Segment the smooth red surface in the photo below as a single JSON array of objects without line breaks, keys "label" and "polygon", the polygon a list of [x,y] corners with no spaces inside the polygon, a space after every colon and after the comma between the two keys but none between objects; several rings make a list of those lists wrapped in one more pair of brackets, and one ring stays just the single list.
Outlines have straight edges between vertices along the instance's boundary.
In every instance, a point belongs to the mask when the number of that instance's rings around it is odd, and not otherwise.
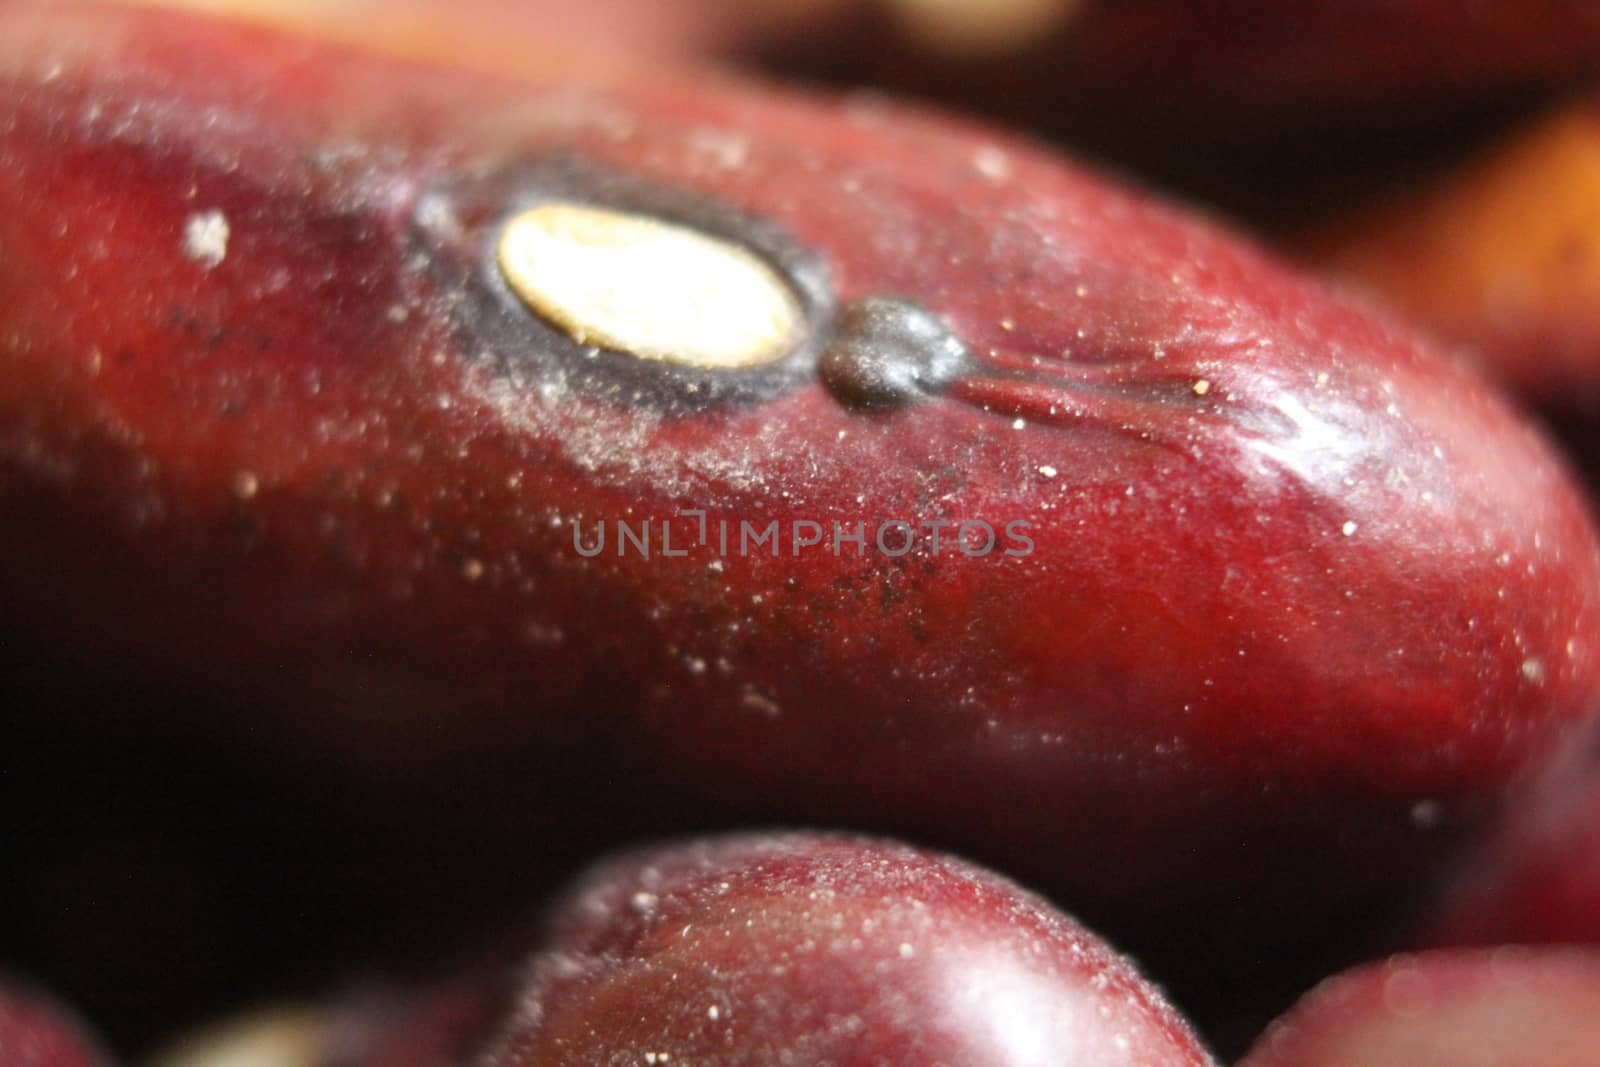
[{"label": "smooth red surface", "polygon": [[1327,980],[1270,1029],[1239,1067],[1590,1067],[1600,1046],[1600,953],[1576,950],[1505,948],[1400,956]]},{"label": "smooth red surface", "polygon": [[0,1063],[8,1067],[108,1067],[108,1062],[81,1029],[58,1006],[29,990],[0,980]]},{"label": "smooth red surface", "polygon": [[1573,943],[1600,945],[1600,742],[1592,742],[1513,809],[1505,822],[1465,868],[1443,902],[1428,910],[1427,935],[1433,942],[1446,944]]},{"label": "smooth red surface", "polygon": [[[166,709],[214,728],[414,766],[443,755],[602,747],[591,778],[632,803],[665,809],[695,791],[741,819],[800,819],[902,830],[981,856],[1179,954],[1364,904],[1431,871],[1600,693],[1600,568],[1586,508],[1545,443],[1485,385],[1438,360],[1403,329],[1336,298],[1216,227],[995,134],[871,101],[815,99],[673,76],[531,66],[524,82],[398,63],[202,19],[25,4],[9,10],[0,61],[0,581],[19,624],[95,663],[148,666],[238,687],[277,708],[270,720],[232,722],[211,706]],[[815,383],[756,407],[668,419],[552,380],[517,387],[476,357],[483,340],[455,324],[409,234],[420,191],[488,167],[563,154],[716,199],[781,226],[823,258],[842,302],[889,294],[921,302],[979,354],[978,370],[949,395],[885,413],[850,409]],[[1027,558],[940,556],[579,557],[572,523],[670,518],[685,507],[728,518],[1028,520],[1037,549]],[[214,209],[230,220],[227,258],[209,270],[184,253],[185,221]],[[634,793],[627,766],[649,767],[653,792]]]},{"label": "smooth red surface", "polygon": [[1212,1062],[1179,1016],[1126,960],[1085,929],[1008,881],[961,861],[897,844],[826,835],[781,834],[704,840],[631,854],[592,870],[551,914],[547,940],[536,953],[507,967],[492,993],[447,993],[430,1001],[362,1059],[362,1067],[434,1067],[482,1060],[510,1067],[613,1063],[826,1064],[836,1067],[901,1064],[1201,1067]]}]

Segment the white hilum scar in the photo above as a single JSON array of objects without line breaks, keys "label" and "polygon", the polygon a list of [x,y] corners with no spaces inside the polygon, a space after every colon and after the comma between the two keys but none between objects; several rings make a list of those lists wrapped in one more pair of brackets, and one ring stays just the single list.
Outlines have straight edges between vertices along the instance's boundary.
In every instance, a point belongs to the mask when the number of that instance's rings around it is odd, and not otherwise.
[{"label": "white hilum scar", "polygon": [[793,290],[766,261],[740,246],[681,225],[646,216],[570,202],[543,202],[515,216],[503,227],[497,247],[497,262],[509,286],[533,311],[562,328],[579,343],[616,350],[641,358],[708,368],[733,369],[775,362],[792,350],[804,316]]}]

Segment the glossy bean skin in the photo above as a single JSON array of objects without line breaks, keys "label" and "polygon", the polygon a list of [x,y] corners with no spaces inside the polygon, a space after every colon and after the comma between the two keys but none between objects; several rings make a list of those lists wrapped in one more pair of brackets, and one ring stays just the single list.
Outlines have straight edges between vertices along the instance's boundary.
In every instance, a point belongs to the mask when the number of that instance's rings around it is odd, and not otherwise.
[{"label": "glossy bean skin", "polygon": [[1003,878],[960,860],[893,843],[830,835],[788,833],[705,839],[628,854],[592,869],[549,914],[546,937],[534,951],[469,986],[422,999],[415,1013],[361,1057],[362,1067],[439,1067],[486,1058],[509,1067],[605,1063],[814,1064],[832,1067],[914,1062],[1007,1065],[1198,1067],[1213,1063],[1181,1018],[1129,963],[1084,928]]},{"label": "glossy bean skin", "polygon": [[[1451,368],[1400,327],[1338,299],[1214,226],[991,133],[872,101],[807,99],[695,76],[590,67],[532,47],[524,81],[395,62],[206,19],[22,4],[8,16],[0,178],[0,418],[5,586],[25,627],[107,670],[130,664],[264,695],[269,714],[243,722],[210,704],[161,710],[206,729],[338,752],[346,765],[424,766],[443,755],[591,752],[578,771],[627,805],[668,811],[689,796],[728,819],[806,819],[917,832],[1069,895],[1076,909],[1176,953],[1366,906],[1436,866],[1587,711],[1600,682],[1596,536],[1565,472],[1539,437],[1479,380]],[[508,298],[482,253],[507,205],[550,187],[703,224],[765,251],[806,295],[810,345],[775,374],[722,378],[577,350]],[[688,509],[717,523],[913,524],[917,550],[728,551],[696,543]],[[1027,523],[1028,553],[951,551],[950,529]],[[656,552],[581,554],[601,520],[654,524]],[[950,522],[940,555],[923,524]],[[685,556],[662,557],[664,524]]]},{"label": "glossy bean skin", "polygon": [[30,989],[0,977],[0,1062],[9,1067],[110,1067],[110,1062],[82,1030],[59,1006]]},{"label": "glossy bean skin", "polygon": [[1503,948],[1397,956],[1327,980],[1270,1029],[1239,1067],[1581,1067],[1592,1062],[1600,1040],[1600,954],[1587,950]]},{"label": "glossy bean skin", "polygon": [[1530,794],[1515,805],[1502,824],[1464,866],[1442,898],[1428,908],[1422,936],[1430,943],[1446,945],[1543,944],[1600,944],[1600,739],[1595,739],[1562,760]]}]

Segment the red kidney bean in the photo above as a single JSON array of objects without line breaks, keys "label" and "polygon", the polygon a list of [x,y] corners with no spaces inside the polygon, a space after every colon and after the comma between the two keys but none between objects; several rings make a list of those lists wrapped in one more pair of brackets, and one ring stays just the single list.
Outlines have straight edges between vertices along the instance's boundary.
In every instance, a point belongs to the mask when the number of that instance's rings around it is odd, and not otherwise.
[{"label": "red kidney bean", "polygon": [[409,64],[195,17],[23,4],[8,15],[0,144],[0,568],[19,627],[109,672],[133,666],[230,685],[276,709],[267,722],[176,702],[164,715],[340,754],[341,768],[539,751],[629,806],[666,809],[695,794],[733,818],[822,820],[910,832],[1009,866],[1113,930],[1182,956],[1356,913],[1432,872],[1589,709],[1600,685],[1600,566],[1586,506],[1544,441],[1498,395],[1411,336],[1203,220],[997,134],[874,100],[811,98],[679,73],[588,67],[530,47],[525,79]]}]

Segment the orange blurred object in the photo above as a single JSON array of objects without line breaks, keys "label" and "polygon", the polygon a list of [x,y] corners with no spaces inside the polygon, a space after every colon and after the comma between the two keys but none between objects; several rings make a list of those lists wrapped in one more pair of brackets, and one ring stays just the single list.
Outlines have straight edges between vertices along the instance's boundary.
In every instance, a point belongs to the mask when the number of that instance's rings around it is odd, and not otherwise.
[{"label": "orange blurred object", "polygon": [[1312,239],[1313,255],[1335,273],[1354,280],[1446,340],[1465,346],[1490,372],[1532,399],[1562,407],[1600,393],[1600,107],[1587,104],[1567,109],[1438,182],[1402,192],[1366,216],[1335,227]]}]

